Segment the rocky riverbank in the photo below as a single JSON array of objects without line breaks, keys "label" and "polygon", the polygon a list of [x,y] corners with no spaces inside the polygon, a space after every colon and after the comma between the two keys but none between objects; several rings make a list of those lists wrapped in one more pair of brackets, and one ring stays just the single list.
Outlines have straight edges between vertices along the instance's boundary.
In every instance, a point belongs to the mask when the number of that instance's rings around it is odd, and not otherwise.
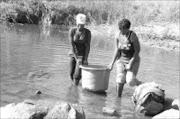
[{"label": "rocky riverbank", "polygon": [[[56,101],[56,102],[44,100],[40,100],[36,101],[28,99],[27,99],[22,102],[18,103],[12,103],[0,108],[0,118],[3,119],[62,119],[60,118],[67,119],[85,119],[86,117],[86,115],[83,108],[79,105],[66,102]],[[165,111],[161,112],[161,113],[156,115],[151,118],[153,119],[167,119],[171,118],[175,119],[179,119],[179,99],[168,99],[167,97],[165,105]],[[102,110],[102,112],[106,114],[110,117],[121,117],[120,112],[117,110],[106,107],[105,106]]]},{"label": "rocky riverbank", "polygon": [[75,104],[71,104],[66,102],[59,102],[45,101],[41,100],[37,101],[29,100],[28,99],[23,102],[15,104],[16,103],[12,103],[0,108],[1,118],[2,119],[62,119],[60,118],[67,119],[85,119],[85,114],[83,108],[80,106]]}]

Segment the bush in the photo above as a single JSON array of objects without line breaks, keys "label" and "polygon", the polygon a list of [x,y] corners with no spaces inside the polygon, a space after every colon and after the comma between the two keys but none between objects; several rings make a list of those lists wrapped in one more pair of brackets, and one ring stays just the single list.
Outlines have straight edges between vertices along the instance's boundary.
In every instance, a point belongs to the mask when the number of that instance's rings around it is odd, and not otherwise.
[{"label": "bush", "polygon": [[1,19],[4,19],[10,22],[26,23],[37,24],[43,23],[44,19],[48,16],[52,24],[65,25],[71,25],[75,24],[74,20],[75,16],[79,13],[83,13],[87,15],[87,19],[88,23],[99,24],[114,24],[118,20],[123,18],[127,18],[132,21],[134,25],[142,25],[149,22],[153,21],[162,22],[179,22],[179,1],[137,1],[139,2],[133,1],[110,1],[106,0],[102,1],[93,1],[79,0],[73,1],[55,0],[57,1],[49,0],[45,0],[41,1],[37,0],[8,0],[0,3],[0,15]]}]

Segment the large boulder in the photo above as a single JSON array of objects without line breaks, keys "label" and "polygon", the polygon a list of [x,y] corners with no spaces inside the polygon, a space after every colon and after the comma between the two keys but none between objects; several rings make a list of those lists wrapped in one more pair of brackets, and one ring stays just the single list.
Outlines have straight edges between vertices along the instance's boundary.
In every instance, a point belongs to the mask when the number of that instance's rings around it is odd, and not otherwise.
[{"label": "large boulder", "polygon": [[174,101],[173,99],[172,105],[171,103],[172,108],[179,110],[180,108],[180,100],[179,99],[175,99]]},{"label": "large boulder", "polygon": [[79,106],[74,104],[70,104],[66,102],[61,102],[63,103],[56,103],[52,109],[51,111],[50,109],[50,111],[45,118],[46,119],[62,119],[60,118],[67,119],[85,119],[85,115],[82,107]]},{"label": "large boulder", "polygon": [[55,119],[59,118],[68,119],[85,119],[85,116],[84,111],[82,107],[76,104],[72,104],[65,102],[58,102],[39,100],[40,101],[26,100],[24,102],[15,104],[16,103],[9,104],[5,106],[0,108],[0,118],[5,119],[9,118],[18,119],[50,119],[48,118]]},{"label": "large boulder", "polygon": [[179,110],[173,109],[168,109],[170,110],[166,110],[159,114],[153,117],[152,119],[179,119],[180,117],[179,112],[180,114]]},{"label": "large boulder", "polygon": [[49,72],[41,71],[36,71],[34,72],[29,72],[26,78],[29,80],[46,80],[51,78],[51,74]]},{"label": "large boulder", "polygon": [[37,106],[31,103],[31,105],[29,102],[29,104],[25,102],[21,102],[23,103],[16,103],[18,104],[13,103],[8,105],[4,107],[1,107],[0,110],[0,114],[1,112],[0,117],[3,119],[43,119],[43,118],[47,113],[47,108],[40,108]]},{"label": "large boulder", "polygon": [[136,88],[134,93],[132,97],[133,102],[135,107],[136,112],[143,115],[153,116],[163,111],[164,109],[165,95],[164,91],[159,85],[154,82],[150,83],[144,83],[140,85]]},{"label": "large boulder", "polygon": [[102,111],[104,115],[105,114],[111,116],[120,116],[120,115],[115,109],[107,107],[103,107]]},{"label": "large boulder", "polygon": [[168,98],[167,98],[165,102],[165,106],[164,104],[165,108],[165,109],[166,110],[161,113],[156,115],[151,119],[171,119],[169,118],[174,119],[179,119],[180,118],[179,105],[179,99],[175,99],[175,100]]},{"label": "large boulder", "polygon": [[[160,85],[155,83],[156,82],[151,82],[149,83],[145,83],[140,85],[136,88],[132,98],[133,103],[134,102],[136,109],[140,109],[142,108],[137,108],[137,106],[144,107],[148,105],[152,105],[151,109],[150,107],[149,109],[153,111],[158,109],[159,107],[161,110],[160,106],[162,106],[162,110],[155,114],[156,115],[150,115],[153,116],[153,119],[170,119],[168,118],[178,119],[180,118],[179,111],[179,99],[174,99],[165,97],[165,95],[164,91],[160,91],[163,90]],[[155,97],[160,96],[164,98],[164,101],[161,103],[154,104],[150,103],[152,100],[148,100],[148,98],[145,99],[145,101],[142,99],[150,92],[154,92],[156,95],[157,96],[152,98],[157,99],[153,101],[155,102],[159,100],[156,100],[158,99],[160,99]],[[157,87],[155,88],[160,89],[162,90],[157,90],[151,87]],[[138,112],[139,112],[139,110],[135,110]],[[144,102],[145,102],[146,103],[141,103]],[[157,105],[160,104],[162,105]]]}]

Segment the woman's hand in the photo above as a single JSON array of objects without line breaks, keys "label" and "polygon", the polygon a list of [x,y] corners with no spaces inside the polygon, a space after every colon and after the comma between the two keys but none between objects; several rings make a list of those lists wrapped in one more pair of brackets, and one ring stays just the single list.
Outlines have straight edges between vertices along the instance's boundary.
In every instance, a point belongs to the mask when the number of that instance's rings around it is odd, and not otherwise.
[{"label": "woman's hand", "polygon": [[111,71],[113,68],[113,64],[112,63],[108,65],[107,68],[107,69]]},{"label": "woman's hand", "polygon": [[80,65],[82,65],[82,56],[78,56],[77,59],[77,63]]},{"label": "woman's hand", "polygon": [[125,70],[130,70],[131,69],[131,65],[130,64],[126,64],[125,68],[127,69]]},{"label": "woman's hand", "polygon": [[88,61],[86,60],[84,60],[83,64],[86,65],[88,65]]}]

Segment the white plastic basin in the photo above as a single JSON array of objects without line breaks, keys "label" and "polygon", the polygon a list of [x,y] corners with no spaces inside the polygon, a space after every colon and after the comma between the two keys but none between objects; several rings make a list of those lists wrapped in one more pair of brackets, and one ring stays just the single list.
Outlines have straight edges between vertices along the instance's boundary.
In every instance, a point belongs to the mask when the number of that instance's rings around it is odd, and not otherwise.
[{"label": "white plastic basin", "polygon": [[97,65],[84,65],[79,67],[82,69],[82,88],[85,89],[92,91],[94,91],[99,92],[104,91],[108,89],[109,80],[110,72],[111,71],[107,70],[107,66]]}]

